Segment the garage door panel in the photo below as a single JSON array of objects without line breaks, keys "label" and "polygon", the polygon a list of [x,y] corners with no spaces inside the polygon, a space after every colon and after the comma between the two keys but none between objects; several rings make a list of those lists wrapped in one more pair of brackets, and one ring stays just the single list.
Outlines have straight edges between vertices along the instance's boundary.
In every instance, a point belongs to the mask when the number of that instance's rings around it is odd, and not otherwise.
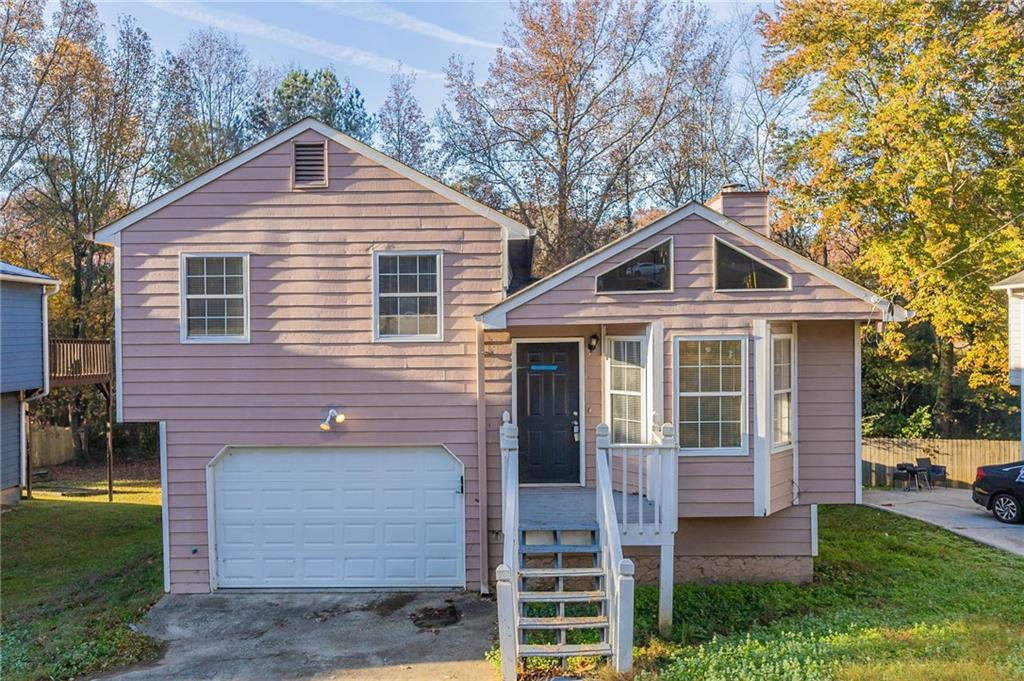
[{"label": "garage door panel", "polygon": [[226,455],[214,470],[214,485],[219,586],[225,587],[293,587],[464,586],[464,540],[463,497],[459,491],[461,467],[443,448],[420,448],[344,450],[240,450]]}]

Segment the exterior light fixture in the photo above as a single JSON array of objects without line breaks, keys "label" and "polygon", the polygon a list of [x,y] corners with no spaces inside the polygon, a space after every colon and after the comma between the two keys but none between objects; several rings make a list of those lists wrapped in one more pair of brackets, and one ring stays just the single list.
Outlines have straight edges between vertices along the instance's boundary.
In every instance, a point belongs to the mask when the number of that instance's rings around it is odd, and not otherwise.
[{"label": "exterior light fixture", "polygon": [[587,348],[589,353],[593,353],[598,346],[600,340],[598,334],[595,333],[590,336],[587,343]]},{"label": "exterior light fixture", "polygon": [[321,430],[326,432],[331,430],[331,425],[332,421],[337,424],[342,424],[345,420],[345,415],[337,410],[332,408],[328,413],[324,420],[319,426]]}]

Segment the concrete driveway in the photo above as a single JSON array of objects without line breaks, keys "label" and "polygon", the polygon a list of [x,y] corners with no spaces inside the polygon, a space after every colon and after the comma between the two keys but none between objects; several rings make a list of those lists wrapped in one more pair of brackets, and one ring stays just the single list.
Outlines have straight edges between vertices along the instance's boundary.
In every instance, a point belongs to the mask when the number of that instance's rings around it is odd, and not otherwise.
[{"label": "concrete driveway", "polygon": [[1024,556],[1024,525],[1009,525],[998,522],[991,513],[972,501],[970,489],[952,489],[938,488],[931,491],[914,491],[866,489],[863,494],[864,504],[873,507],[922,520],[978,542]]},{"label": "concrete driveway", "polygon": [[[124,671],[107,677],[127,681],[185,680],[328,679],[423,679],[481,681],[498,678],[494,667],[483,659],[496,631],[496,608],[493,602],[472,593],[433,592],[417,593],[376,592],[372,593],[243,593],[164,597],[152,610],[142,628],[144,632],[167,643],[165,653],[157,663]],[[442,609],[454,605],[460,616],[455,624],[420,628],[411,619],[428,613],[424,608]]]}]

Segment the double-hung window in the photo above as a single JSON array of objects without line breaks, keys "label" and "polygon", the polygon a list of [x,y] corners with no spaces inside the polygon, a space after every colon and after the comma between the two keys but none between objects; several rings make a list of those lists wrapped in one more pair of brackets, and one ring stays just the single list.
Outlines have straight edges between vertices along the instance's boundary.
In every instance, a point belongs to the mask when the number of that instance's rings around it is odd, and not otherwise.
[{"label": "double-hung window", "polygon": [[645,380],[644,369],[644,344],[641,338],[609,338],[607,342],[608,362],[608,403],[611,431],[611,443],[616,444],[643,444],[645,428],[644,389]]},{"label": "double-hung window", "polygon": [[182,318],[181,337],[182,342],[246,342],[249,338],[248,280],[248,254],[182,254],[181,259]]},{"label": "double-hung window", "polygon": [[793,399],[793,338],[789,334],[772,336],[772,444],[775,449],[783,448],[792,445],[794,408]]},{"label": "double-hung window", "polygon": [[377,252],[374,257],[374,286],[375,338],[398,340],[408,339],[437,340],[442,339],[442,255],[437,252]]},{"label": "double-hung window", "polygon": [[744,390],[745,376],[745,344],[743,339],[723,337],[710,339],[678,339],[676,348],[677,372],[677,422],[680,448],[695,453],[724,454],[744,454],[745,410]]}]

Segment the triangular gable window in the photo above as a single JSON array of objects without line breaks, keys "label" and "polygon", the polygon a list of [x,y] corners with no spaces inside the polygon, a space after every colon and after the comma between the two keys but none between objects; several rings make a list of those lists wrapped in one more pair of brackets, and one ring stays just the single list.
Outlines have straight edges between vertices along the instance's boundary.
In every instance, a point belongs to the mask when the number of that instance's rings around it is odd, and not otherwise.
[{"label": "triangular gable window", "polygon": [[597,292],[602,293],[637,291],[666,291],[671,290],[672,269],[671,264],[672,255],[671,240],[669,239],[605,273],[597,277]]},{"label": "triangular gable window", "polygon": [[744,290],[767,289],[783,290],[791,288],[789,276],[770,266],[723,242],[715,239],[715,290]]}]

